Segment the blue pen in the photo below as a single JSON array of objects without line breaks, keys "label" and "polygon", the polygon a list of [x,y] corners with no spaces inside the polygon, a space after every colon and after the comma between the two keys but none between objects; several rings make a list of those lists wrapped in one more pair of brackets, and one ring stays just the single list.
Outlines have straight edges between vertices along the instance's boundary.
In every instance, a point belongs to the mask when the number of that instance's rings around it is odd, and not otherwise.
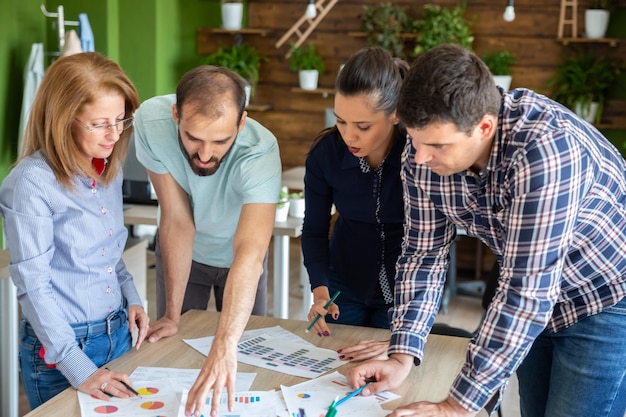
[{"label": "blue pen", "polygon": [[343,398],[337,402],[336,402],[334,406],[337,407],[342,404],[342,403],[355,396],[360,394],[363,390],[364,388],[368,386],[371,382],[367,382],[367,383],[356,390],[350,393]]}]

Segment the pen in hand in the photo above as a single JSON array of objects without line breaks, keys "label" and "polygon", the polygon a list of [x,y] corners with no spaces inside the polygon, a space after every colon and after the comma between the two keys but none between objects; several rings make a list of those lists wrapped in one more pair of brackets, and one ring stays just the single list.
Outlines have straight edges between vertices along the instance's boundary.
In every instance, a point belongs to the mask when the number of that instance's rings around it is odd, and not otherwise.
[{"label": "pen in hand", "polygon": [[[119,380],[125,387],[135,395],[138,396],[140,396],[140,394],[132,387],[128,384],[122,380]],[[111,371],[108,367],[105,367],[106,370]]]},{"label": "pen in hand", "polygon": [[356,390],[348,394],[340,400],[336,402],[334,406],[337,407],[349,399],[355,396],[360,394],[363,390],[363,389],[367,387],[371,382],[367,382],[367,383]]},{"label": "pen in hand", "polygon": [[[337,291],[328,302],[324,305],[324,309],[328,309],[340,294],[340,291]],[[318,313],[317,315],[312,322],[308,325],[306,331],[304,332],[308,333],[322,316]]]}]

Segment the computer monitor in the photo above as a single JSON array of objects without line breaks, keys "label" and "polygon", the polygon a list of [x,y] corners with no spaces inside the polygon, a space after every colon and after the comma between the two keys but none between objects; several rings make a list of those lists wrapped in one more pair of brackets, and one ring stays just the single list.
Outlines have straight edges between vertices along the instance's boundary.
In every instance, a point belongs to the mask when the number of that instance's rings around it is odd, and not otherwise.
[{"label": "computer monitor", "polygon": [[135,147],[133,138],[131,138],[127,156],[123,170],[123,201],[127,204],[146,204],[157,205],[158,202],[154,193],[145,168],[137,159]]}]

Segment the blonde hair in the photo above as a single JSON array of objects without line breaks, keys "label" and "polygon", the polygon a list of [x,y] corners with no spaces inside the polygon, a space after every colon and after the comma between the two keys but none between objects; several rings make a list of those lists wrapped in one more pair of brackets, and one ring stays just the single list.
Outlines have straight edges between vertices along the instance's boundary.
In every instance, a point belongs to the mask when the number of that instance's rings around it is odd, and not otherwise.
[{"label": "blonde hair", "polygon": [[72,126],[77,115],[104,94],[114,92],[124,97],[125,105],[125,118],[131,118],[139,105],[139,98],[135,87],[117,63],[96,52],[88,52],[61,57],[48,67],[45,73],[33,103],[25,132],[21,159],[41,149],[47,161],[59,182],[68,189],[72,188],[73,177],[78,174],[96,178],[105,185],[110,184],[123,166],[132,132],[132,127],[123,131],[108,160],[107,168],[102,175],[98,176],[91,164],[86,164],[81,156],[81,151],[72,133]]}]

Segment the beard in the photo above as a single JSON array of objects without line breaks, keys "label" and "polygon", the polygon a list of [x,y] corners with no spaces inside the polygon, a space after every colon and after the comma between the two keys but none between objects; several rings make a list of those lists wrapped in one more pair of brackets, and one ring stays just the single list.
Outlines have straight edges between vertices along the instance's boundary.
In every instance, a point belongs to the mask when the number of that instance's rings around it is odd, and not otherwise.
[{"label": "beard", "polygon": [[[179,144],[181,151],[186,158],[192,171],[199,176],[209,176],[215,174],[221,165],[221,162],[227,157],[233,146],[234,142],[223,157],[219,158],[213,155],[208,161],[202,161],[198,153],[191,155],[187,152],[182,143],[182,139],[179,131],[178,136]],[[196,165],[200,162],[207,163],[212,163],[213,165],[207,168]]]}]

